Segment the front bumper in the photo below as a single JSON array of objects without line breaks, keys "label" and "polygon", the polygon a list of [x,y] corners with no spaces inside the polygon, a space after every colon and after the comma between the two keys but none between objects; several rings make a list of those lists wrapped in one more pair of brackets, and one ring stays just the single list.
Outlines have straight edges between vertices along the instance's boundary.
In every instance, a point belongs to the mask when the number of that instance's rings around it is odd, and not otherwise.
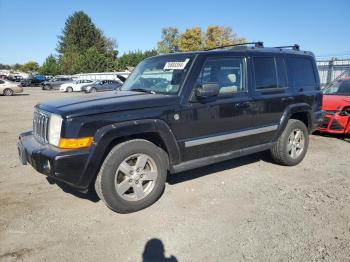
[{"label": "front bumper", "polygon": [[25,166],[28,162],[36,171],[45,175],[66,183],[80,190],[85,190],[88,186],[83,179],[87,166],[89,154],[89,149],[71,150],[60,149],[50,145],[41,143],[36,140],[32,132],[28,132],[20,134],[18,145],[18,152],[21,163]]},{"label": "front bumper", "polygon": [[350,117],[348,116],[342,116],[338,114],[340,113],[335,112],[331,113],[327,112],[325,116],[323,117],[319,127],[318,131],[327,133],[340,134],[350,134]]}]

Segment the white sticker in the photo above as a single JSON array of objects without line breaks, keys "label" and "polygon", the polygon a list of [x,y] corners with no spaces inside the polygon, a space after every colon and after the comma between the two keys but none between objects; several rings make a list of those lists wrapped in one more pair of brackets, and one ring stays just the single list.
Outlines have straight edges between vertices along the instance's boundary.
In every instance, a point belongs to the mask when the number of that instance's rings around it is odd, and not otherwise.
[{"label": "white sticker", "polygon": [[186,66],[190,59],[188,58],[186,59],[184,60],[186,61],[180,62],[182,61],[172,62],[166,62],[165,67],[164,65],[164,70],[183,70]]}]

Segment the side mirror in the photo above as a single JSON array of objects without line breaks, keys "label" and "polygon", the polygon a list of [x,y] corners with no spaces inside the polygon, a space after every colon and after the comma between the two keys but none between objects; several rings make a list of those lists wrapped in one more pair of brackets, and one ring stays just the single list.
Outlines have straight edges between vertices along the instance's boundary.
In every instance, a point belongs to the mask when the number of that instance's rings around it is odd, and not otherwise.
[{"label": "side mirror", "polygon": [[199,100],[202,99],[218,96],[219,94],[220,87],[219,86],[217,83],[206,83],[208,84],[203,84],[198,86],[195,91],[195,95]]}]

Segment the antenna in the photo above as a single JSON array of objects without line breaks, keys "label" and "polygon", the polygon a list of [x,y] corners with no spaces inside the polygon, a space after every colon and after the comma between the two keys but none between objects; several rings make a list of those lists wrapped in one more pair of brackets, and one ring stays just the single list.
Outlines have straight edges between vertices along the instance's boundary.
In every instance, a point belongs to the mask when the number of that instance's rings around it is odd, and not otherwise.
[{"label": "antenna", "polygon": [[221,46],[213,48],[207,49],[205,51],[215,50],[217,49],[221,49],[229,47],[243,46],[248,45],[253,45],[257,48],[262,48],[264,47],[263,42],[259,41],[257,42],[251,42],[235,44]]}]

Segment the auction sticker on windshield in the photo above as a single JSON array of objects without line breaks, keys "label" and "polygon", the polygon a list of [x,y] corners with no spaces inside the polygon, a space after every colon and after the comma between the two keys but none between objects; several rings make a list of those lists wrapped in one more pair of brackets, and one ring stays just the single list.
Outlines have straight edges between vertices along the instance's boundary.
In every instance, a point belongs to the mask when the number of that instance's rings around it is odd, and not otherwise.
[{"label": "auction sticker on windshield", "polygon": [[190,59],[188,58],[186,59],[185,60],[185,61],[168,62],[167,61],[164,67],[164,70],[183,70],[186,66]]}]

